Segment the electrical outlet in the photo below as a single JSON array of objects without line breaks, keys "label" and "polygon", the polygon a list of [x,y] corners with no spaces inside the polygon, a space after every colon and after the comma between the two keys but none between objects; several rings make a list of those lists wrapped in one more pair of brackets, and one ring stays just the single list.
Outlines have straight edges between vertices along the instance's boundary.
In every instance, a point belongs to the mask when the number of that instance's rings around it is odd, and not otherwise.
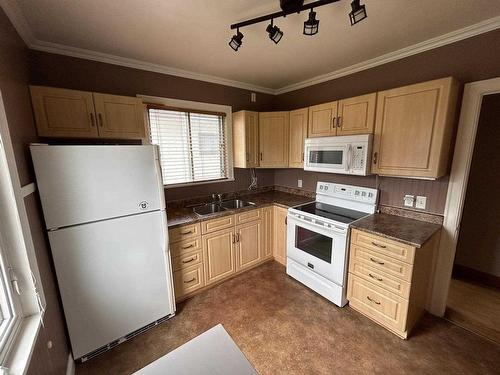
[{"label": "electrical outlet", "polygon": [[405,195],[404,198],[404,206],[407,207],[413,207],[415,199],[415,196],[413,195]]},{"label": "electrical outlet", "polygon": [[303,180],[299,179],[298,180],[297,186],[300,188],[302,188],[302,181]]},{"label": "electrical outlet", "polygon": [[256,93],[252,92],[251,95],[251,102],[256,102]]},{"label": "electrical outlet", "polygon": [[426,207],[426,197],[424,196],[417,196],[416,198],[415,207],[419,209],[425,209]]}]

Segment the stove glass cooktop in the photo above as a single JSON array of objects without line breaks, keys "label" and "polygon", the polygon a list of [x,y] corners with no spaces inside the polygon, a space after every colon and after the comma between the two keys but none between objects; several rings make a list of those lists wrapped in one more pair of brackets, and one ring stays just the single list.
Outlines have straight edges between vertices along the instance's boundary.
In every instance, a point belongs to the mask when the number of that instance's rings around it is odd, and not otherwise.
[{"label": "stove glass cooktop", "polygon": [[306,204],[302,205],[294,208],[297,210],[326,218],[332,220],[343,223],[348,224],[363,217],[369,214],[362,212],[318,202],[313,202]]}]

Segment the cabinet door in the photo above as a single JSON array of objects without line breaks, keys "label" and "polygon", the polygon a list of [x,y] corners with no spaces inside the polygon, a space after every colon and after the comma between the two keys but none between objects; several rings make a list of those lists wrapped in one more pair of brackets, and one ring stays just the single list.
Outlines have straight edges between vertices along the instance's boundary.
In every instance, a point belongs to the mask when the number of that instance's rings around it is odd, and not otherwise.
[{"label": "cabinet door", "polygon": [[259,149],[258,126],[258,113],[249,111],[234,112],[232,117],[233,125],[233,140],[234,162],[234,166],[238,168],[253,168],[259,166]]},{"label": "cabinet door", "polygon": [[374,124],[376,100],[376,93],[351,98],[345,99],[339,101],[338,110],[337,131],[337,135],[373,134]]},{"label": "cabinet door", "polygon": [[286,258],[287,236],[287,209],[280,207],[274,207],[274,227],[273,254],[275,259],[282,264],[286,266]]},{"label": "cabinet door", "polygon": [[246,133],[246,168],[253,168],[259,166],[259,114],[256,112],[252,112],[246,111],[245,121]]},{"label": "cabinet door", "polygon": [[332,136],[336,135],[336,131],[337,105],[337,101],[333,102],[327,103],[309,107],[308,132],[308,137],[317,137]]},{"label": "cabinet door", "polygon": [[264,112],[259,114],[260,165],[260,167],[266,167],[270,168],[275,167],[288,167],[288,154],[289,132],[289,112]]},{"label": "cabinet door", "polygon": [[88,92],[55,88],[36,86],[30,86],[31,95],[37,130],[39,136],[44,137],[62,137],[95,138],[98,136],[92,93]]},{"label": "cabinet door", "polygon": [[296,110],[290,112],[290,130],[289,153],[289,167],[298,168],[303,168],[304,152],[304,142],[307,135],[308,113],[308,108],[305,108]]},{"label": "cabinet door", "polygon": [[274,230],[273,225],[273,214],[274,208],[272,206],[262,208],[263,232],[263,239],[264,237],[263,246],[263,250],[262,255],[263,259],[271,257],[273,254],[273,234]]},{"label": "cabinet door", "polygon": [[144,111],[144,107],[140,98],[93,93],[94,101],[99,127],[99,137],[104,138],[137,139],[145,138]]},{"label": "cabinet door", "polygon": [[372,172],[377,174],[431,178],[436,178],[445,174],[447,170],[451,139],[453,131],[455,107],[457,102],[458,84],[452,77],[389,90],[378,93],[372,165]]},{"label": "cabinet door", "polygon": [[263,225],[262,220],[257,220],[252,222],[240,225],[236,227],[236,235],[237,241],[236,245],[237,253],[236,259],[237,263],[236,267],[236,271],[242,270],[253,266],[257,264],[262,260],[263,244],[264,237],[263,234]]},{"label": "cabinet door", "polygon": [[223,279],[236,272],[235,266],[236,267],[234,247],[235,239],[234,228],[224,230],[206,235],[202,236],[203,245],[205,268],[205,281],[207,285]]}]

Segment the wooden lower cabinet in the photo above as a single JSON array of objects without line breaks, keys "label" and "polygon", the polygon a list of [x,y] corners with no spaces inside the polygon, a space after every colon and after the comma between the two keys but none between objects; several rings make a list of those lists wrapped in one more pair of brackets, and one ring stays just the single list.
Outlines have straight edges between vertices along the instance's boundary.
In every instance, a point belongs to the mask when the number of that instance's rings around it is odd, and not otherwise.
[{"label": "wooden lower cabinet", "polygon": [[439,233],[434,234],[422,247],[416,248],[400,242],[387,239],[376,235],[353,229],[351,235],[347,298],[351,307],[383,326],[405,340],[425,309],[432,275],[433,255],[439,240]]},{"label": "wooden lower cabinet", "polygon": [[282,207],[274,206],[274,211],[273,250],[273,255],[276,261],[286,266],[286,258],[287,236],[287,209]]},{"label": "wooden lower cabinet", "polygon": [[275,205],[251,210],[245,210],[238,213],[170,229],[169,234],[176,301],[182,300],[217,283],[234,276],[258,265],[274,257],[279,263],[286,264],[286,219],[287,209]]},{"label": "wooden lower cabinet", "polygon": [[225,278],[236,272],[235,250],[234,250],[236,239],[234,228],[230,228],[202,236],[205,267],[205,278],[206,286]]},{"label": "wooden lower cabinet", "polygon": [[262,220],[258,220],[240,225],[236,227],[236,272],[253,266],[261,262],[262,258],[264,237],[263,234],[263,225]]}]

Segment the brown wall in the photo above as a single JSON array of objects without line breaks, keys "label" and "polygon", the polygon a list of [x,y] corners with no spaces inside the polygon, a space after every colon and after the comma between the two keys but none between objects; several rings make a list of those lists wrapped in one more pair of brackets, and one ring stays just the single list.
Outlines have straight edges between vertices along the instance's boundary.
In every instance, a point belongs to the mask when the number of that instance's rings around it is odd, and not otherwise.
[{"label": "brown wall", "polygon": [[403,207],[403,196],[407,194],[427,196],[427,206],[425,211],[441,215],[443,214],[446,197],[448,178],[444,177],[435,181],[425,180],[384,177],[368,176],[348,176],[335,174],[310,172],[299,169],[283,169],[275,171],[274,181],[276,185],[297,188],[297,180],[302,178],[304,190],[315,191],[317,181],[333,182],[375,188],[378,186],[380,193],[379,203],[384,205],[396,207]]},{"label": "brown wall", "polygon": [[275,110],[288,110],[378,91],[405,85],[449,76],[453,76],[465,83],[500,76],[500,29],[493,31],[392,62],[340,78],[279,95],[274,99],[273,106]]},{"label": "brown wall", "polygon": [[499,147],[500,135],[500,94],[486,96],[483,100],[468,184],[457,249],[455,263],[479,271],[500,277],[500,202],[497,196],[500,184],[500,151]]},{"label": "brown wall", "polygon": [[[167,201],[198,197],[210,195],[214,193],[225,193],[246,190],[251,182],[250,170],[246,169],[234,168],[234,182],[204,184],[190,187],[188,196],[186,193],[186,187],[171,188],[165,189],[165,196]],[[274,170],[266,169],[258,169],[256,172],[259,187],[274,186]]]},{"label": "brown wall", "polygon": [[[33,121],[28,86],[28,50],[0,7],[0,88],[4,102],[11,139],[13,144],[16,162],[22,186],[33,181],[33,172],[27,146],[31,141],[38,141]],[[40,209],[35,193],[25,198],[26,207],[35,248],[36,256],[41,276],[41,283],[45,293],[47,304],[47,310],[44,318],[45,326],[40,331],[30,366],[28,374],[65,374],[69,350],[57,290],[42,222]],[[53,343],[53,348],[48,350],[46,344],[50,339]]]},{"label": "brown wall", "polygon": [[[251,91],[247,90],[141,70],[76,58],[36,51],[31,51],[31,84],[59,87],[73,89],[108,93],[112,94],[133,96],[140,94],[226,105],[230,105],[233,111],[244,109],[262,111],[271,108],[274,96],[257,92],[257,100],[254,104],[250,100]],[[236,188],[240,188],[241,184],[228,182],[219,184],[171,189],[166,190],[167,200],[186,198],[200,195],[202,191],[206,194],[231,191]],[[249,171],[238,173],[244,181],[249,180]],[[262,172],[258,175],[266,176]]]},{"label": "brown wall", "polygon": [[[463,83],[500,76],[500,29],[425,52],[337,79],[279,95],[274,99],[273,110],[289,110],[405,85],[453,75]],[[398,207],[402,207],[404,194],[422,195],[427,196],[427,212],[443,214],[445,205],[448,177],[432,181],[379,177],[380,203]],[[352,179],[342,176],[300,171],[280,170],[275,173],[275,184],[296,187],[298,178],[304,179],[304,188],[314,191],[314,183],[319,180],[344,182]],[[351,181],[360,185],[375,187],[374,177],[358,177]]]}]

